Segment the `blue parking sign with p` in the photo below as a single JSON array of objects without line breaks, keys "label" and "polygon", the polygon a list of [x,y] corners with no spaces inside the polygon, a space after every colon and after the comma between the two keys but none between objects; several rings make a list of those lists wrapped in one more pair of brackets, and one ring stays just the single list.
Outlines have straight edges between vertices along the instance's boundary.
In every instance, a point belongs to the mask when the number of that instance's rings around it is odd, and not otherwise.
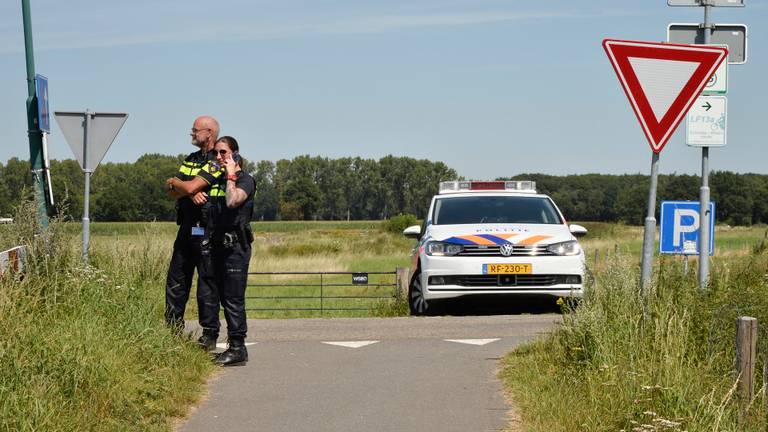
[{"label": "blue parking sign with p", "polygon": [[[699,247],[700,205],[699,201],[665,201],[661,203],[660,244],[660,253],[691,255],[698,255]],[[710,234],[709,255],[713,255],[714,249],[714,242],[715,206],[711,201],[709,205],[710,217]]]}]

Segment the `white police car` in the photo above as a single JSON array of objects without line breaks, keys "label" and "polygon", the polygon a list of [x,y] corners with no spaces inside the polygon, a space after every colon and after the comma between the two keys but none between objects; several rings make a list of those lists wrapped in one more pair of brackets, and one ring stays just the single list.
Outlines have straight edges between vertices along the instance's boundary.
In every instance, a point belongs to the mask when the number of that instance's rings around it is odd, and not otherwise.
[{"label": "white police car", "polygon": [[411,313],[418,315],[427,313],[432,300],[453,298],[470,295],[519,294],[582,298],[584,291],[585,260],[583,251],[575,237],[588,233],[584,226],[568,225],[561,213],[549,196],[535,193],[535,181],[496,181],[484,182],[454,181],[441,183],[439,193],[433,198],[423,226],[411,226],[402,231],[405,236],[418,239],[418,244],[413,253],[412,274],[408,296]]}]

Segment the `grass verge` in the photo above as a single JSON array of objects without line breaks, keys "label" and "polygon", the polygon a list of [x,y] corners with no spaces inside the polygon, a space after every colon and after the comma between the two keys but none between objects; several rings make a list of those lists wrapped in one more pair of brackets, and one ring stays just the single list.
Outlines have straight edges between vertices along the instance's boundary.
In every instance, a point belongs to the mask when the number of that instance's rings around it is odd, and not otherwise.
[{"label": "grass verge", "polygon": [[0,430],[26,431],[89,430],[170,430],[172,418],[184,415],[188,407],[201,396],[204,380],[212,369],[209,358],[186,338],[173,335],[163,324],[163,284],[166,262],[166,251],[147,237],[133,247],[92,249],[90,266],[81,266],[76,240],[54,221],[45,235],[35,236],[34,207],[23,203],[16,218],[15,229],[3,241],[16,244],[26,244],[31,248],[24,276],[7,274],[0,279],[0,382]]}]

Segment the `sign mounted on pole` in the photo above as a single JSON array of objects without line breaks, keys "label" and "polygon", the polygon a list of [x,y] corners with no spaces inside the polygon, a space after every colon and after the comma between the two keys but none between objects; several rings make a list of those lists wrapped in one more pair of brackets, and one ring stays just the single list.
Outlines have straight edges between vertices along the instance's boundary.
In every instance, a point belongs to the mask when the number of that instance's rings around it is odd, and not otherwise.
[{"label": "sign mounted on pole", "polygon": [[38,128],[43,132],[50,133],[50,114],[49,109],[48,86],[48,82],[46,77],[36,73],[35,78],[36,93],[38,113]]},{"label": "sign mounted on pole", "polygon": [[87,264],[89,245],[89,207],[90,181],[91,175],[101,161],[128,117],[127,113],[95,113],[87,110],[83,112],[55,112],[55,117],[64,136],[74,153],[84,173],[83,232],[83,261]]},{"label": "sign mounted on pole", "polygon": [[727,105],[727,99],[723,96],[703,96],[698,98],[696,102],[688,112],[686,132],[686,145],[696,147],[721,147],[726,145]]},{"label": "sign mounted on pole", "polygon": [[[660,236],[660,244],[659,251],[663,254],[699,255],[700,229],[700,201],[663,201],[661,205]],[[709,249],[709,256],[714,254],[714,216],[712,216],[712,222],[709,228],[710,236]],[[714,215],[715,205],[710,201],[709,206],[710,215]]]},{"label": "sign mounted on pole", "polygon": [[602,44],[606,52],[654,153],[660,152],[720,64],[727,58],[728,52],[726,48],[711,46],[697,46],[605,39]]},{"label": "sign mounted on pole", "polygon": [[83,170],[93,170],[98,166],[128,117],[126,113],[65,112],[64,112],[57,111],[54,115],[64,136]]},{"label": "sign mounted on pole", "polygon": [[744,64],[747,60],[747,26],[743,24],[712,24],[709,41],[705,41],[705,32],[700,23],[672,23],[668,25],[667,34],[667,41],[671,43],[682,44],[704,44],[727,45],[729,52],[728,62],[731,64]]},{"label": "sign mounted on pole", "polygon": [[[703,95],[724,95],[727,93],[728,85],[728,61],[721,62],[721,64],[710,78],[701,94]],[[719,45],[719,46],[727,48],[727,45]]]},{"label": "sign mounted on pole", "polygon": [[[745,7],[744,0],[710,0],[710,6],[721,7]],[[704,6],[704,0],[667,0],[668,6]]]}]

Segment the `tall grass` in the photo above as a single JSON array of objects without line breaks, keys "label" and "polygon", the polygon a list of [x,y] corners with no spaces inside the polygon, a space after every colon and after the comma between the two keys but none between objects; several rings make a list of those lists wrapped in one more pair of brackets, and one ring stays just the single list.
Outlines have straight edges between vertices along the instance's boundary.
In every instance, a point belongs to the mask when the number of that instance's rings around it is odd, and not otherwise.
[{"label": "tall grass", "polygon": [[759,347],[760,367],[768,350],[768,254],[758,253],[752,255],[718,260],[713,267],[711,287],[702,293],[698,288],[695,267],[685,275],[679,260],[663,258],[659,265],[658,276],[645,300],[639,295],[636,256],[614,255],[604,272],[596,274],[596,283],[580,307],[565,311],[563,325],[549,337],[512,353],[506,357],[502,376],[522,414],[526,425],[533,431],[751,431],[766,430],[765,391],[761,386],[743,421],[739,420],[739,402],[735,394],[734,349],[736,317],[742,315],[756,316],[762,327]]},{"label": "tall grass", "polygon": [[23,203],[12,229],[3,233],[5,242],[28,245],[30,249],[25,274],[0,277],[0,430],[16,431],[69,430],[169,430],[172,418],[184,414],[188,406],[199,397],[204,379],[211,369],[209,358],[185,337],[172,334],[163,323],[163,283],[167,254],[165,248],[147,236],[134,246],[116,244],[111,248],[92,248],[90,266],[83,266],[79,258],[79,238],[74,238],[63,225],[54,221],[44,235],[37,234],[33,205]]}]

